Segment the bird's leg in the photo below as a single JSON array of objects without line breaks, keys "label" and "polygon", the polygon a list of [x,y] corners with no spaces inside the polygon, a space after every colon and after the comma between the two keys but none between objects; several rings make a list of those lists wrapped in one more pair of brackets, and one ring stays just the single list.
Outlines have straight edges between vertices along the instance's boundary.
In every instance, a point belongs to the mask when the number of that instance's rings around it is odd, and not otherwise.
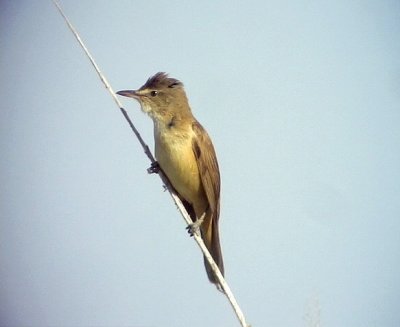
[{"label": "bird's leg", "polygon": [[158,173],[160,170],[160,166],[158,162],[157,161],[153,161],[155,162],[152,162],[150,167],[147,170],[147,171],[149,174]]},{"label": "bird's leg", "polygon": [[191,237],[195,234],[199,234],[200,227],[204,221],[204,220],[206,213],[207,212],[204,212],[201,217],[194,222],[188,225],[186,228],[188,232]]}]

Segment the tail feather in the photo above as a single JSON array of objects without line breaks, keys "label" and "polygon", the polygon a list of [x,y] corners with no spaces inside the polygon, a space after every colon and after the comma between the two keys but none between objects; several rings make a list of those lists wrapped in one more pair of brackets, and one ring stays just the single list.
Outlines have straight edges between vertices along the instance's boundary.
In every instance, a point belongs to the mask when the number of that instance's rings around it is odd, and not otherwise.
[{"label": "tail feather", "polygon": [[[224,267],[223,260],[220,243],[218,221],[218,217],[210,212],[207,212],[203,222],[200,227],[203,240],[206,246],[217,265],[223,276],[224,276]],[[208,278],[212,284],[219,284],[217,279],[213,271],[206,258],[204,256],[204,263]],[[193,206],[181,197],[182,202],[193,221],[196,221],[196,215]]]},{"label": "tail feather", "polygon": [[[222,253],[220,243],[219,233],[218,222],[213,219],[209,219],[207,222],[207,216],[206,218],[201,226],[203,240],[206,246],[222,274],[224,276],[224,267]],[[206,258],[204,256],[204,262],[209,281],[215,284],[219,284],[217,279],[213,271]]]}]

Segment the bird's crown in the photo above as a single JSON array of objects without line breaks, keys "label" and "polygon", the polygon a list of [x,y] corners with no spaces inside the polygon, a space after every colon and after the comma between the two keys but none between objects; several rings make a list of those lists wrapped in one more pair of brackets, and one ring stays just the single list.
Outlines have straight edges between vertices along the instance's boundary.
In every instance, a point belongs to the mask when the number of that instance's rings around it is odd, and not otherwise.
[{"label": "bird's crown", "polygon": [[169,77],[167,73],[163,72],[159,72],[154,75],[154,76],[150,77],[147,81],[140,89],[140,90],[149,89],[151,89],[174,88],[183,87],[183,83],[178,80],[174,78]]}]

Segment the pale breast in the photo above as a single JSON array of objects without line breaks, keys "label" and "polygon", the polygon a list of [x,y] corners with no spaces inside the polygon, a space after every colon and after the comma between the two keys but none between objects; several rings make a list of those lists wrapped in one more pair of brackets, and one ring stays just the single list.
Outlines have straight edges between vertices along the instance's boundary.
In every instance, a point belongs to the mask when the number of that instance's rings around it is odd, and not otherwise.
[{"label": "pale breast", "polygon": [[192,134],[187,132],[178,131],[174,129],[163,128],[162,130],[155,130],[155,156],[161,167],[178,193],[190,203],[195,203],[203,193],[201,182],[195,156],[192,147]]}]

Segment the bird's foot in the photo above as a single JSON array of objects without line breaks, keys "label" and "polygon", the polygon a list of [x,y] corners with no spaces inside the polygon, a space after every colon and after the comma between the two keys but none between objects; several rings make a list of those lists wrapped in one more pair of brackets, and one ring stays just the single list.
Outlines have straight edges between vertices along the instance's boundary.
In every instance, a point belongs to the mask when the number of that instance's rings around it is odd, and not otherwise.
[{"label": "bird's foot", "polygon": [[186,228],[188,232],[191,237],[195,234],[199,235],[200,233],[199,234],[200,227],[202,224],[203,223],[205,214],[203,214],[200,219],[198,219],[194,222],[188,225]]},{"label": "bird's foot", "polygon": [[225,294],[225,292],[221,285],[218,283],[214,285],[216,286],[216,287],[218,291],[219,291],[224,294]]},{"label": "bird's foot", "polygon": [[152,162],[150,167],[147,170],[148,173],[150,174],[159,173],[160,169],[160,166],[158,162],[157,161],[153,161],[155,162]]}]

